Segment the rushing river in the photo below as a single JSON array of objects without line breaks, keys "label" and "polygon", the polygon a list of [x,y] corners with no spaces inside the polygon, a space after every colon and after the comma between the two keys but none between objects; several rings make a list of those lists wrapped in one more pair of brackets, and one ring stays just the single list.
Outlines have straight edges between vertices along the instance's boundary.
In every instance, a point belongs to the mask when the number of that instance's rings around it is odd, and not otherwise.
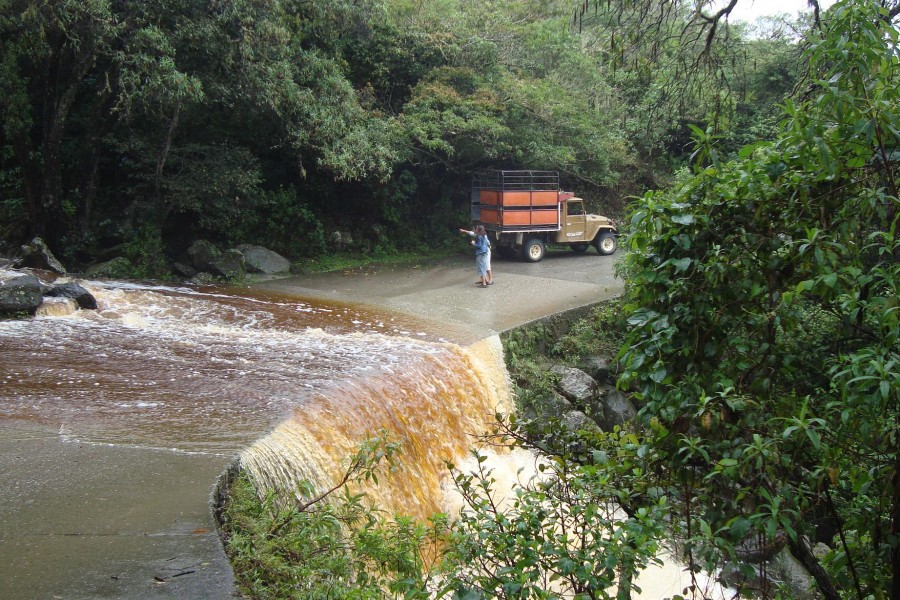
[{"label": "rushing river", "polygon": [[340,477],[343,465],[363,440],[383,430],[403,445],[404,485],[382,485],[375,498],[397,512],[423,516],[440,509],[440,490],[447,473],[443,461],[463,458],[475,435],[483,433],[496,410],[509,411],[509,399],[500,352],[495,339],[464,349],[399,316],[373,313],[357,306],[321,305],[271,293],[202,288],[196,289],[87,282],[86,286],[98,300],[98,310],[59,311],[48,305],[43,316],[30,320],[0,322],[0,420],[24,420],[58,426],[60,435],[73,441],[171,449],[180,452],[236,454],[258,482],[268,487],[292,487],[305,478],[324,488]]}]

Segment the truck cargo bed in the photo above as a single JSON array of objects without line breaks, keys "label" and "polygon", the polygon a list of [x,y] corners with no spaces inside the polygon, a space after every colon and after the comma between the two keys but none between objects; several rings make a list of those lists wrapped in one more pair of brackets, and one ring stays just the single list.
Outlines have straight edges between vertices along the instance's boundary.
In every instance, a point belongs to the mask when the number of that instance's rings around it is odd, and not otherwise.
[{"label": "truck cargo bed", "polygon": [[[559,203],[561,198],[558,173],[554,171],[511,171],[497,170],[479,172],[473,177],[472,194],[472,219],[480,222],[490,229],[509,231],[552,231],[560,228],[560,214]],[[572,194],[562,193],[568,197]]]}]

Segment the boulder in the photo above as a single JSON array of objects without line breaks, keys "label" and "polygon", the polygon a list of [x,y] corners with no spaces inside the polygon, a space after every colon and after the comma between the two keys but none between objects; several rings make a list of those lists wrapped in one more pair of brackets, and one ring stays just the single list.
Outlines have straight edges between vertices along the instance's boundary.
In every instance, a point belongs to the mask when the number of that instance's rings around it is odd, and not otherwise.
[{"label": "boulder", "polygon": [[561,421],[567,430],[572,431],[580,431],[599,432],[600,428],[590,417],[583,412],[578,410],[572,410],[567,412],[562,416]]},{"label": "boulder", "polygon": [[553,418],[559,418],[567,412],[573,410],[571,402],[561,395],[555,392],[550,395],[535,399],[531,399],[523,402],[523,417],[530,419],[547,420]]},{"label": "boulder", "polygon": [[237,250],[243,255],[245,262],[247,271],[251,273],[260,273],[268,275],[280,273],[285,273],[290,270],[291,264],[288,259],[275,252],[261,246],[245,244],[237,247]]},{"label": "boulder", "polygon": [[79,284],[74,282],[66,282],[53,285],[45,294],[46,296],[68,298],[73,299],[77,304],[79,308],[86,309],[97,309],[97,304],[96,300],[91,293]]},{"label": "boulder", "polygon": [[208,241],[204,240],[196,240],[187,250],[187,254],[193,268],[197,271],[212,271],[211,266],[213,262],[219,259],[222,253],[215,245]]},{"label": "boulder", "polygon": [[120,256],[105,262],[90,266],[85,270],[85,274],[92,277],[107,278],[128,278],[132,273],[134,268],[131,262],[126,258]]},{"label": "boulder", "polygon": [[66,270],[62,265],[55,257],[46,244],[40,237],[36,237],[29,243],[21,246],[22,257],[19,266],[49,271],[62,275],[66,275]]},{"label": "boulder", "polygon": [[816,600],[820,597],[815,590],[815,580],[798,559],[791,554],[788,549],[785,548],[774,557],[771,567],[776,572],[780,584],[786,587],[791,591],[789,597],[799,600]]},{"label": "boulder", "polygon": [[612,431],[615,426],[621,426],[633,420],[637,414],[637,410],[630,400],[618,390],[613,389],[608,392],[603,400],[603,420],[602,427],[608,431]]},{"label": "boulder", "polygon": [[556,365],[550,368],[550,372],[560,377],[556,387],[560,393],[580,408],[586,407],[596,396],[598,387],[596,382],[590,375],[579,369],[560,365]]},{"label": "boulder", "polygon": [[195,276],[198,272],[195,268],[190,265],[184,263],[178,262],[174,262],[172,265],[173,270],[178,274],[183,277],[187,278],[191,278]]},{"label": "boulder", "polygon": [[24,275],[16,273],[0,273],[0,312],[10,313],[15,312],[27,312],[33,314],[43,301],[42,289],[40,280],[35,275]]},{"label": "boulder", "polygon": [[245,262],[243,254],[239,250],[233,249],[225,251],[216,259],[209,264],[207,270],[214,275],[230,280],[243,276],[245,272]]},{"label": "boulder", "polygon": [[603,383],[608,382],[612,382],[610,378],[611,374],[610,370],[609,361],[606,357],[595,355],[581,357],[579,361],[579,368],[585,372],[598,382]]},{"label": "boulder", "polygon": [[219,282],[216,277],[206,272],[199,272],[189,279],[189,283],[196,285],[207,285],[214,284]]}]

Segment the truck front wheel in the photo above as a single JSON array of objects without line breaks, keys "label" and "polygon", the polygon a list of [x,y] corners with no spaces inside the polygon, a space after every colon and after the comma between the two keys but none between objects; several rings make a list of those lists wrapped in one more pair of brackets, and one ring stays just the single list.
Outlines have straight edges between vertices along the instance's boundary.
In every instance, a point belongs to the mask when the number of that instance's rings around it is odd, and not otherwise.
[{"label": "truck front wheel", "polygon": [[540,240],[535,238],[531,238],[524,243],[522,249],[522,257],[529,262],[533,262],[534,263],[539,261],[544,257],[545,251],[545,244]]},{"label": "truck front wheel", "polygon": [[617,250],[617,238],[613,233],[607,232],[603,232],[598,235],[595,243],[598,253],[602,255],[611,255]]}]

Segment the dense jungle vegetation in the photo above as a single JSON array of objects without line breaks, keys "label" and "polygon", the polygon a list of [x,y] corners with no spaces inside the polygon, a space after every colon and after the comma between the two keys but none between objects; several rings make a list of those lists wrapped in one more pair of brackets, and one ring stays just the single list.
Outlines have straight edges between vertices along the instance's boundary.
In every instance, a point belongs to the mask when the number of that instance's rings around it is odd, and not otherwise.
[{"label": "dense jungle vegetation", "polygon": [[[366,2],[8,0],[0,2],[3,128],[0,144],[1,233],[8,247],[37,233],[70,260],[87,262],[116,248],[135,257],[173,258],[191,239],[261,243],[295,258],[329,251],[328,231],[351,231],[353,252],[372,253],[438,247],[467,216],[468,176],[475,167],[555,169],[597,209],[625,219],[620,268],[629,283],[621,303],[598,312],[545,352],[572,363],[617,332],[618,385],[641,406],[635,426],[604,432],[568,431],[559,423],[498,422],[498,440],[537,449],[548,458],[546,479],[518,490],[510,510],[500,511],[490,471],[455,476],[469,509],[457,520],[441,514],[428,524],[373,513],[360,496],[305,501],[259,496],[248,479],[237,477],[226,512],[230,553],[245,593],[257,598],[631,598],[636,574],[672,539],[691,573],[715,572],[748,541],[785,545],[812,577],[816,593],[827,600],[900,598],[900,317],[897,165],[900,157],[900,60],[896,3],[843,0],[812,18],[755,31],[727,22],[728,3],[717,14],[700,2],[468,2],[463,0]],[[350,463],[347,480],[372,478],[403,456],[400,440],[374,439]],[[534,350],[520,344],[506,352],[521,395],[541,393],[542,377]],[[775,586],[762,594],[789,599],[797,591]],[[405,232],[398,243],[379,237],[385,227]],[[685,597],[704,597],[698,585],[682,591]]]},{"label": "dense jungle vegetation", "polygon": [[809,23],[771,23],[763,36],[720,22],[716,36],[707,22],[698,30],[692,2],[576,5],[569,0],[503,2],[384,0],[289,1],[239,0],[1,0],[0,13],[0,239],[6,252],[39,234],[71,269],[123,253],[136,264],[136,274],[159,275],[195,239],[205,238],[223,247],[240,243],[262,244],[294,260],[339,251],[370,255],[440,249],[469,218],[467,206],[471,172],[482,167],[559,170],[565,188],[577,191],[597,213],[623,216],[627,197],[660,187],[691,156],[690,125],[714,128],[731,151],[746,142],[771,137],[779,114],[776,104],[793,92],[805,74],[798,35]]}]

